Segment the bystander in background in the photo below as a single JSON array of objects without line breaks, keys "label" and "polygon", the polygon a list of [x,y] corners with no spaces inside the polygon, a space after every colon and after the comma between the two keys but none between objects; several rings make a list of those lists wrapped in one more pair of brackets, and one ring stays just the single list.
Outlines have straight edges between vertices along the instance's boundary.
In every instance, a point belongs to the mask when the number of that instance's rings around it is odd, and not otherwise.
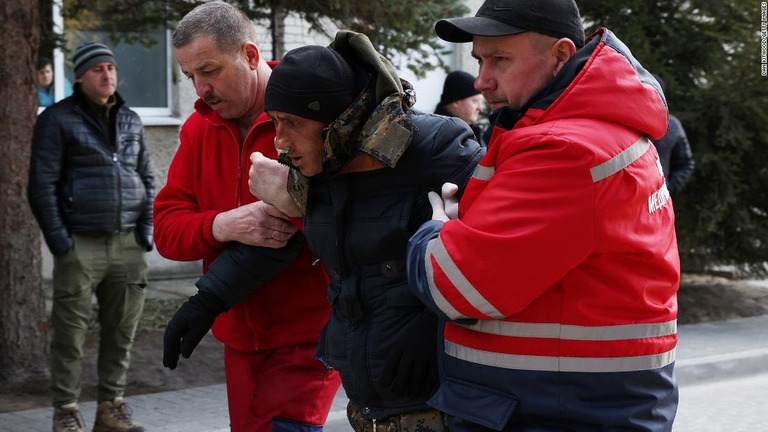
[{"label": "bystander in background", "polygon": [[141,432],[145,429],[133,421],[123,400],[134,335],[143,308],[148,276],[147,252],[153,249],[152,227],[154,180],[140,116],[127,107],[116,90],[117,78],[116,60],[109,47],[99,43],[86,43],[75,50],[73,61],[76,80],[73,95],[49,107],[40,114],[34,128],[28,186],[28,200],[54,259],[51,358],[51,390],[54,409],[53,431],[79,432],[86,429],[78,408],[82,382],[83,348],[93,312],[92,298],[95,293],[98,303],[99,346],[98,365],[98,406],[93,431]]},{"label": "bystander in background", "polygon": [[[52,105],[55,101],[54,71],[52,62],[50,58],[43,56],[38,59],[37,68],[37,73],[36,77],[39,106],[44,108]],[[72,87],[65,79],[64,92],[64,97],[69,97],[72,93]]]},{"label": "bystander in background", "polygon": [[[695,164],[691,148],[684,129],[681,123],[677,117],[670,113],[668,114],[668,128],[666,133],[662,138],[652,141],[657,150],[666,181],[669,192],[672,193],[679,192],[685,186],[692,176]],[[654,73],[654,76],[662,88],[666,93],[665,83],[663,79]]]},{"label": "bystander in background", "polygon": [[483,98],[479,90],[475,89],[474,85],[475,77],[468,73],[463,71],[458,70],[449,73],[446,77],[441,98],[435,110],[435,114],[457,117],[460,118],[468,124],[474,133],[478,141],[484,147],[487,143],[484,139],[484,129],[478,121],[481,113],[484,107]]}]

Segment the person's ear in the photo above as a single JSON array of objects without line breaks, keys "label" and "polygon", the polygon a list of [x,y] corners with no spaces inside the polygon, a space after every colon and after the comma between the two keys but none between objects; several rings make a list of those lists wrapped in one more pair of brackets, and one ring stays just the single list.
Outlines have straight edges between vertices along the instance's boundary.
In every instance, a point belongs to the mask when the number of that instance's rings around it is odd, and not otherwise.
[{"label": "person's ear", "polygon": [[575,54],[576,50],[574,42],[568,38],[561,38],[551,47],[551,52],[555,60],[555,65],[553,73],[553,76],[557,75],[568,60]]},{"label": "person's ear", "polygon": [[259,63],[260,59],[260,52],[256,44],[249,41],[244,44],[242,48],[247,61],[251,69],[254,70],[256,69]]}]

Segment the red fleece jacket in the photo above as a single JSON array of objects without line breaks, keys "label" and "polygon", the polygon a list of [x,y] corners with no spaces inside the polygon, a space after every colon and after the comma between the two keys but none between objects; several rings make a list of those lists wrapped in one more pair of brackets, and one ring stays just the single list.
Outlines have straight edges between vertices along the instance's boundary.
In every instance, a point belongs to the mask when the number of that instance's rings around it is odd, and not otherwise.
[{"label": "red fleece jacket", "polygon": [[[212,234],[212,224],[216,214],[256,201],[248,189],[249,154],[258,150],[268,157],[277,157],[273,142],[275,131],[269,118],[263,113],[255,122],[242,144],[236,121],[224,119],[199,99],[195,107],[197,111],[191,115],[181,128],[180,145],[169,168],[167,183],[155,198],[154,235],[158,252],[166,258],[180,261],[203,260],[204,270],[226,245],[215,240]],[[292,265],[245,300],[217,318],[213,327],[214,336],[225,344],[240,351],[254,351],[301,343],[316,342],[331,310],[326,297],[327,277],[321,265],[313,265],[315,259],[306,246]]]}]

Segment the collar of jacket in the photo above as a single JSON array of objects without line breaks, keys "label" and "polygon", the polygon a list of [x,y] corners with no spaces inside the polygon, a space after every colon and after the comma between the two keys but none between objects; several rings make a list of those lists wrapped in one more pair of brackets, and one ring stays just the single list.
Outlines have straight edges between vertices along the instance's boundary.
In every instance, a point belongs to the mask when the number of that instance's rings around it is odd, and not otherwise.
[{"label": "collar of jacket", "polygon": [[[79,106],[84,109],[88,109],[88,102],[98,105],[97,103],[90,100],[81,89],[80,83],[76,82],[73,85],[73,92],[72,96]],[[123,99],[117,91],[110,97],[108,104],[111,110],[112,107],[119,108],[125,104]]]},{"label": "collar of jacket", "polygon": [[[415,102],[415,93],[411,84],[399,78],[390,62],[375,50],[370,41],[365,35],[349,31],[339,31],[329,47],[340,53],[352,64],[357,74],[361,74],[367,83],[352,105],[327,127],[322,151],[323,171],[320,175],[333,176],[360,151],[366,153],[389,167],[394,167],[411,142],[417,128],[406,115]],[[290,169],[288,191],[301,210],[305,213],[309,180],[296,169]],[[372,77],[367,79],[365,75]]]}]

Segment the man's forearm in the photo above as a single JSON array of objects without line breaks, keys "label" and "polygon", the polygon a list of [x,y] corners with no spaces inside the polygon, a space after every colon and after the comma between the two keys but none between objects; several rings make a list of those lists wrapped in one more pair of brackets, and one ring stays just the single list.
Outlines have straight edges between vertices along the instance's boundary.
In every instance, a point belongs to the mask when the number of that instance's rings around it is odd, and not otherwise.
[{"label": "man's forearm", "polygon": [[263,283],[275,277],[292,263],[300,251],[305,242],[303,234],[297,232],[283,248],[273,248],[257,246],[251,246],[236,242],[231,242],[211,264],[208,268],[208,272],[197,281],[196,285],[200,291],[211,294],[222,300],[229,307],[235,306],[245,299],[250,293],[260,288]]}]

